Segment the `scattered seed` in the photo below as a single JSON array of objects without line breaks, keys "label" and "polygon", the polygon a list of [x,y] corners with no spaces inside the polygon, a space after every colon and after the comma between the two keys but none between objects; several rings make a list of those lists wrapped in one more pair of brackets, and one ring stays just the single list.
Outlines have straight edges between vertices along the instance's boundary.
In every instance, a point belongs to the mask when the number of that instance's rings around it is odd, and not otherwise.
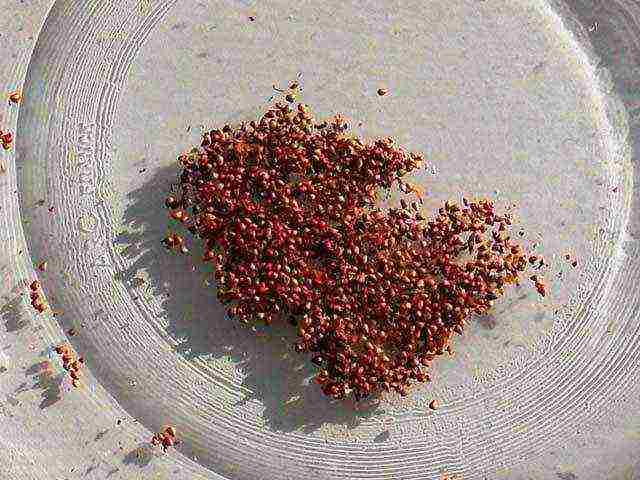
[{"label": "scattered seed", "polygon": [[55,352],[62,358],[64,369],[69,372],[69,376],[72,380],[72,384],[74,388],[78,388],[82,385],[80,380],[81,374],[80,368],[84,363],[84,357],[77,357],[75,353],[68,344],[63,344],[55,347]]},{"label": "scattered seed", "polygon": [[380,88],[377,90],[377,94],[380,96],[384,96],[388,94],[388,90],[384,88]]},{"label": "scattered seed", "polygon": [[21,101],[22,97],[22,95],[20,91],[14,91],[9,94],[9,101],[12,103],[17,104]]},{"label": "scattered seed", "polygon": [[171,426],[165,426],[161,431],[154,434],[151,440],[151,444],[155,446],[160,445],[165,453],[168,449],[168,448],[175,445],[179,443],[179,441],[176,437],[176,429]]}]

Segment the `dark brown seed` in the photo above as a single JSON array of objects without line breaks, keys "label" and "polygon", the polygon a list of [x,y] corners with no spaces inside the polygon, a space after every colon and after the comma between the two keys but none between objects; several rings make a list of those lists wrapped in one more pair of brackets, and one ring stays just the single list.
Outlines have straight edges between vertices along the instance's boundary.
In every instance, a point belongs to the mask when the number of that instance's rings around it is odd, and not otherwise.
[{"label": "dark brown seed", "polygon": [[20,91],[13,91],[15,92],[11,92],[9,96],[9,101],[12,103],[17,104],[21,101],[22,97],[22,95]]},{"label": "dark brown seed", "polygon": [[179,202],[178,201],[175,197],[171,196],[168,196],[165,201],[165,206],[170,209],[173,209],[178,207],[179,206]]}]

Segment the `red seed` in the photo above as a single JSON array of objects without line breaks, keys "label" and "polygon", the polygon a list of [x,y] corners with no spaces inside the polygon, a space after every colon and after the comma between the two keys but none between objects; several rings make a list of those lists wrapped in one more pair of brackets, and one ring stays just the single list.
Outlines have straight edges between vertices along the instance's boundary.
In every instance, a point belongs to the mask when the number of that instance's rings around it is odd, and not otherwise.
[{"label": "red seed", "polygon": [[22,97],[22,95],[20,91],[14,91],[9,94],[9,101],[12,103],[17,104],[21,101]]},{"label": "red seed", "polygon": [[179,203],[177,199],[173,196],[168,196],[165,201],[165,206],[170,209],[174,209],[178,207]]},{"label": "red seed", "polygon": [[[421,194],[401,178],[424,162],[420,154],[407,154],[389,138],[367,143],[344,133],[351,127],[340,115],[318,124],[306,105],[277,104],[256,121],[233,128],[228,125],[206,134],[201,149],[181,156],[180,188],[164,202],[171,209],[170,217],[183,222],[191,234],[203,241],[204,261],[211,262],[217,284],[217,296],[233,318],[246,324],[261,319],[266,325],[281,320],[298,326],[300,335],[294,347],[297,352],[311,352],[309,359],[324,370],[315,379],[328,397],[343,398],[349,390],[357,400],[385,389],[406,395],[412,379],[428,382],[429,376],[417,367],[430,365],[436,354],[453,353],[450,340],[473,314],[485,314],[509,284],[517,284],[529,264],[539,261],[510,239],[510,217],[496,213],[491,201],[463,199],[462,206],[449,201],[431,218],[424,220],[415,200],[402,198],[400,211],[376,207],[376,192],[395,186],[403,193],[422,201]],[[182,237],[173,234],[164,240],[172,248],[183,245]],[[290,103],[294,93],[281,91]]]},{"label": "red seed", "polygon": [[171,436],[172,437],[176,437],[176,431],[175,427],[171,426],[167,426],[163,429],[163,433],[164,433]]},{"label": "red seed", "polygon": [[162,442],[163,446],[168,447],[173,446],[174,444],[174,439],[173,437],[169,435],[165,435],[162,440]]}]

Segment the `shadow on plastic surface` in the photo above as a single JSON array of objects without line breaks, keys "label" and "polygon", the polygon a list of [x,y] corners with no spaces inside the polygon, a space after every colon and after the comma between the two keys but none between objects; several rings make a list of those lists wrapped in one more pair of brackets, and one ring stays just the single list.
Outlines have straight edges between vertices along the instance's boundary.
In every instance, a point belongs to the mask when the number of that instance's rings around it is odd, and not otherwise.
[{"label": "shadow on plastic surface", "polygon": [[169,222],[164,202],[172,183],[177,181],[177,166],[162,169],[153,174],[143,186],[129,194],[130,205],[125,212],[124,221],[129,230],[116,239],[119,244],[126,245],[123,255],[133,259],[130,267],[116,276],[132,288],[141,282],[139,272],[144,270],[148,273],[150,293],[161,300],[163,309],[169,323],[168,332],[179,344],[176,351],[187,359],[198,357],[230,360],[239,365],[243,375],[242,386],[250,392],[237,406],[256,401],[264,406],[263,416],[267,427],[275,431],[290,431],[310,432],[327,423],[353,426],[374,414],[377,406],[375,402],[361,402],[357,407],[351,402],[335,402],[326,398],[315,383],[309,381],[315,370],[308,358],[293,351],[292,345],[296,335],[294,327],[285,324],[266,327],[257,326],[255,331],[225,317],[223,306],[216,299],[212,269],[201,262],[201,249],[184,228],[177,226],[176,230],[185,233],[185,242],[191,252],[185,255],[167,251],[161,242],[166,235]]},{"label": "shadow on plastic surface", "polygon": [[142,468],[146,467],[156,455],[153,449],[149,443],[139,443],[135,448],[128,452],[126,456],[124,457],[123,462],[126,465],[132,465],[137,467]]},{"label": "shadow on plastic surface", "polygon": [[13,333],[21,330],[26,327],[31,325],[31,319],[23,310],[23,300],[21,295],[17,295],[0,308],[0,318],[5,327],[7,333]]},{"label": "shadow on plastic surface", "polygon": [[25,375],[33,378],[34,381],[31,389],[40,390],[41,394],[41,401],[39,405],[40,409],[45,409],[59,402],[63,397],[62,385],[67,376],[66,372],[56,371],[51,361],[47,360],[43,360],[37,362],[32,365],[25,371]]}]

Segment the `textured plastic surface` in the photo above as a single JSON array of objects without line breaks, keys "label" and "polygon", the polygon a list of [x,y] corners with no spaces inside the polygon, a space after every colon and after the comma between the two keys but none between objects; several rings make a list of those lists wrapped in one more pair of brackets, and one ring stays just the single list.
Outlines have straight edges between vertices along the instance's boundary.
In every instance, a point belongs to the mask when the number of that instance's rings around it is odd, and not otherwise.
[{"label": "textured plastic surface", "polygon": [[[8,478],[188,478],[286,479],[310,478],[393,479],[486,478],[632,478],[638,451],[637,390],[638,245],[634,171],[637,106],[637,7],[612,1],[597,7],[588,1],[549,5],[541,1],[320,2],[134,1],[55,1],[30,53],[10,17],[3,19],[16,49],[22,48],[6,88],[24,83],[24,99],[19,108],[6,106],[0,125],[16,132],[15,150],[0,154],[8,169],[1,177],[2,345],[0,457]],[[226,321],[214,298],[209,271],[189,256],[167,255],[160,243],[167,223],[162,201],[176,175],[175,156],[198,142],[202,129],[257,117],[275,97],[273,87],[296,80],[302,85],[302,98],[319,117],[341,112],[351,119],[355,132],[367,138],[389,134],[411,150],[423,151],[432,167],[416,175],[428,194],[427,212],[444,199],[483,195],[503,206],[517,203],[519,224],[553,265],[549,296],[542,301],[528,285],[512,290],[489,317],[481,318],[456,343],[456,356],[435,363],[435,382],[414,388],[407,399],[389,395],[376,404],[329,403],[308,380],[314,370],[289,348],[292,330],[287,326],[249,331]],[[80,334],[68,340],[87,360],[85,387],[72,391],[50,349],[73,326]],[[151,434],[164,424],[175,424],[184,443],[163,457],[144,446]],[[38,276],[53,310],[36,317],[25,296],[26,284]],[[32,4],[28,15],[45,15],[47,6]],[[579,258],[575,269],[563,258],[567,252]],[[426,407],[434,397],[442,406],[434,413]],[[47,259],[46,273],[32,267]],[[375,94],[381,86],[390,89],[386,97]]]}]

